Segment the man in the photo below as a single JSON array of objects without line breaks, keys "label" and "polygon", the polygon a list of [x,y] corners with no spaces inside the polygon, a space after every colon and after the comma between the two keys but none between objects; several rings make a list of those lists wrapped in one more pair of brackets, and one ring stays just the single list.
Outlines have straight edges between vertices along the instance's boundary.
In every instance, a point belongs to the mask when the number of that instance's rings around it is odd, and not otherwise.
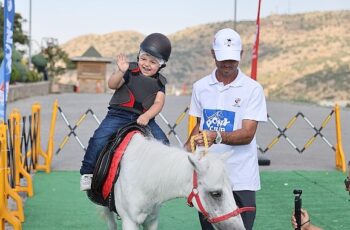
[{"label": "man", "polygon": [[[232,185],[233,195],[239,207],[256,207],[256,196],[255,192],[260,189],[260,182],[257,151],[255,135],[259,121],[267,121],[266,103],[262,86],[258,83],[242,73],[240,69],[238,68],[242,53],[242,45],[240,35],[232,29],[225,28],[219,31],[215,35],[211,52],[217,67],[211,74],[197,81],[193,87],[191,102],[189,113],[191,115],[197,117],[197,123],[190,136],[197,135],[194,140],[197,146],[203,145],[203,135],[198,135],[202,131],[206,131],[207,137],[211,152],[219,153],[232,152],[232,154],[226,162],[227,170]],[[252,229],[255,218],[255,211],[242,213],[243,222],[247,230]],[[201,229],[214,229],[211,224],[206,221],[200,213]],[[190,137],[184,146],[190,151]]]}]

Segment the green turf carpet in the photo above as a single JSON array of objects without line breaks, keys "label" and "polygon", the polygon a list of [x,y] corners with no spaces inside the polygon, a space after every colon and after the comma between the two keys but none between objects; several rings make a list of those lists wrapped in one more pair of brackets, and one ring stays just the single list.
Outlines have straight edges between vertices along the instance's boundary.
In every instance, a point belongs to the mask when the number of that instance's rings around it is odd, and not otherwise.
[{"label": "green turf carpet", "polygon": [[[328,230],[335,230],[350,229],[350,195],[345,191],[343,182],[345,175],[339,172],[317,172],[293,171],[291,172],[261,172],[262,190],[257,193],[257,214],[254,229],[259,230],[271,230],[292,229],[290,222],[291,213],[294,206],[293,188],[303,189],[303,205],[309,212],[312,222]],[[96,206],[91,203],[83,192],[79,192],[79,182],[80,176],[78,172],[57,171],[49,174],[37,173],[34,177],[34,196],[25,201],[25,221],[22,226],[24,230],[34,230],[91,229],[107,229],[106,225],[96,210]],[[165,203],[161,209],[159,230],[195,230],[200,229],[195,209],[187,206],[185,199],[177,199]]]}]

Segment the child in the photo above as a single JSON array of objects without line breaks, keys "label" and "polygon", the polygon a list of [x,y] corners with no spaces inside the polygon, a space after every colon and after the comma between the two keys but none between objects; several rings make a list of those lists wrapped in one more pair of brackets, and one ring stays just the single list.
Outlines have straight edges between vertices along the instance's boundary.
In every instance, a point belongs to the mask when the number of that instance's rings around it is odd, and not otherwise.
[{"label": "child", "polygon": [[89,141],[88,147],[84,157],[80,171],[81,176],[80,187],[80,191],[86,191],[91,189],[91,183],[93,171],[99,155],[102,150],[112,135],[116,133],[121,127],[131,122],[136,120],[138,124],[144,126],[148,125],[153,136],[165,144],[169,144],[169,141],[164,133],[156,123],[154,117],[162,110],[165,100],[165,89],[166,79],[158,72],[165,67],[171,52],[171,44],[168,38],[162,34],[158,33],[153,33],[146,37],[141,44],[137,63],[129,63],[127,57],[121,53],[115,60],[119,70],[115,70],[108,82],[108,88],[116,89],[109,103],[108,112],[106,116]]}]

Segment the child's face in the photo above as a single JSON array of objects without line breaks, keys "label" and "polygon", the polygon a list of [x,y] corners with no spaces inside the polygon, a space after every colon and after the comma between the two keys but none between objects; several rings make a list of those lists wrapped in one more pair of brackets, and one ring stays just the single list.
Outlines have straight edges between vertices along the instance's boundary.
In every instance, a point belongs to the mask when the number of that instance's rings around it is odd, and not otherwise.
[{"label": "child's face", "polygon": [[143,54],[139,56],[138,67],[139,65],[140,70],[144,76],[152,76],[155,74],[156,74],[160,67],[158,60],[154,57],[148,54]]}]

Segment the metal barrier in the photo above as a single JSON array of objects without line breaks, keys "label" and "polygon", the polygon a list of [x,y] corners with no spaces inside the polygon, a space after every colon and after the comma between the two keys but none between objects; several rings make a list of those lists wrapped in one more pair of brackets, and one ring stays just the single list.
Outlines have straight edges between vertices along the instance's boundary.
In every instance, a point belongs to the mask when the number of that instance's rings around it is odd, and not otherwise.
[{"label": "metal barrier", "polygon": [[[0,124],[0,222],[1,229],[5,229],[5,222],[11,224],[14,230],[21,229],[21,221],[24,221],[23,202],[18,192],[26,192],[29,197],[33,196],[33,192],[32,179],[30,175],[31,170],[45,170],[47,173],[51,171],[51,164],[54,145],[54,131],[56,122],[58,101],[55,100],[53,107],[47,151],[45,153],[41,147],[41,108],[40,104],[36,103],[32,105],[32,113],[29,117],[29,129],[25,127],[26,121],[25,117],[21,118],[21,113],[17,110],[13,110],[10,115],[8,125],[4,124]],[[17,210],[10,210],[8,203],[9,197],[15,202]],[[27,186],[21,185],[20,180],[21,178],[25,179]],[[21,123],[23,125],[21,130]],[[39,162],[43,162],[41,165]]]},{"label": "metal barrier", "polygon": [[342,139],[342,135],[340,117],[340,112],[339,107],[336,103],[334,110],[335,110],[335,114],[336,132],[336,137],[337,141],[336,146],[336,151],[335,149],[336,154],[335,158],[336,163],[336,167],[343,172],[347,171],[346,170],[345,156],[343,148]]},{"label": "metal barrier", "polygon": [[[346,168],[345,159],[341,139],[341,131],[339,107],[337,105],[322,123],[321,127],[317,128],[303,113],[297,113],[287,124],[282,130],[272,118],[272,117],[268,115],[268,120],[276,129],[279,133],[271,142],[266,148],[263,148],[258,145],[258,148],[261,153],[265,153],[275,145],[279,141],[281,137],[285,138],[290,145],[299,153],[303,153],[315,140],[319,135],[325,143],[336,153],[336,168],[345,172]],[[307,123],[315,132],[313,136],[309,138],[302,148],[298,148],[290,138],[286,135],[286,131],[293,126],[295,122],[299,117],[303,118]],[[87,116],[88,114],[92,114],[97,123],[100,124],[99,120],[91,109],[88,109],[80,118],[73,127],[68,121],[65,115],[60,107],[58,106],[59,111],[70,131],[64,139],[56,152],[57,155],[67,142],[69,137],[73,135],[81,147],[86,152],[86,148],[79,138],[75,131],[82,122]],[[167,136],[174,135],[180,146],[184,146],[178,135],[175,129],[184,118],[186,115],[189,108],[187,106],[184,111],[180,114],[172,126],[161,112],[159,115],[160,117],[169,129]],[[334,113],[336,117],[336,125],[337,143],[334,147],[321,132],[330,120]],[[188,131],[189,135],[196,123],[196,119],[189,115],[188,127]]]},{"label": "metal barrier", "polygon": [[[36,136],[38,136],[32,130],[32,115],[28,115],[28,122],[27,121],[27,117],[25,116],[22,117],[22,123],[18,123],[18,125],[22,124],[21,134],[16,134],[21,136],[20,146],[19,151],[23,155],[24,155],[22,159],[22,164],[26,171],[30,173],[36,169],[37,155],[35,154],[31,154],[31,152],[35,152],[35,150],[31,151],[34,145]],[[28,126],[28,130],[27,127],[26,123],[29,123]],[[11,123],[9,121],[9,127]]]},{"label": "metal barrier", "polygon": [[174,135],[178,142],[181,148],[183,145],[183,144],[176,132],[175,129],[181,122],[184,118],[186,115],[189,108],[190,107],[186,107],[184,111],[180,114],[173,125],[170,125],[170,124],[166,118],[161,114],[163,113],[159,113],[159,115],[164,122],[169,128],[170,129],[167,134],[168,138],[172,133]]},{"label": "metal barrier", "polygon": [[[318,129],[303,113],[299,112],[291,119],[283,129],[278,126],[276,122],[272,118],[272,117],[268,115],[268,119],[271,123],[276,129],[279,133],[267,146],[265,149],[261,148],[258,144],[258,148],[261,153],[265,153],[275,145],[279,141],[281,137],[285,138],[288,143],[294,148],[297,153],[303,153],[316,139],[319,135],[323,141],[335,152],[336,162],[336,168],[344,173],[346,170],[346,166],[344,153],[342,145],[341,131],[339,106],[337,104],[330,113],[323,121],[320,127]],[[286,135],[286,131],[294,125],[299,116],[300,117],[305,120],[308,125],[315,131],[314,135],[309,138],[302,148],[297,147],[295,143]],[[335,147],[331,144],[321,132],[326,126],[330,120],[333,114],[335,114],[336,130],[337,142]]]},{"label": "metal barrier", "polygon": [[[20,126],[21,116],[20,112],[17,110],[13,110],[10,115],[10,118],[8,122],[10,152],[13,157],[13,162],[12,172],[14,180],[13,188],[14,188],[16,192],[26,192],[30,198],[33,196],[33,190],[32,179],[29,173],[24,164],[24,157],[22,160],[22,153],[21,148],[22,138]],[[21,185],[20,180],[22,177],[26,179],[28,185],[26,186]]]},{"label": "metal barrier", "polygon": [[[76,132],[76,130],[87,117],[90,113],[99,126],[100,125],[100,121],[91,108],[87,109],[83,115],[81,115],[77,122],[76,122],[74,126],[71,125],[67,118],[67,117],[60,106],[57,106],[59,112],[69,130],[69,132],[64,138],[56,151],[57,155],[63,148],[68,141],[71,136],[73,135],[76,140],[84,151],[86,151],[86,147],[85,146],[80,139]],[[178,142],[180,146],[184,146],[181,140],[175,130],[175,129],[185,117],[189,108],[187,106],[184,111],[180,114],[173,125],[171,125],[162,113],[159,113],[160,118],[162,119],[165,124],[169,127],[169,130],[167,134],[168,138],[172,133],[174,135]]]},{"label": "metal barrier", "polygon": [[[258,148],[261,153],[266,153],[274,145],[278,142],[281,137],[284,137],[291,146],[299,153],[303,153],[315,140],[317,136],[319,136],[325,141],[328,146],[335,150],[335,148],[324,136],[321,132],[322,129],[326,126],[335,110],[332,110],[332,111],[322,123],[321,127],[320,128],[316,128],[315,126],[303,113],[299,112],[291,119],[285,127],[284,129],[281,129],[272,118],[269,114],[267,115],[268,119],[274,127],[278,130],[279,134],[279,135],[274,138],[268,146],[264,149],[262,149],[259,145]],[[302,149],[298,148],[290,138],[286,135],[286,131],[293,126],[296,121],[298,117],[300,117],[304,119],[307,123],[315,132],[315,133],[306,143],[303,147]]]},{"label": "metal barrier", "polygon": [[[53,153],[54,143],[54,137],[56,121],[57,113],[57,109],[58,103],[56,99],[53,105],[50,127],[48,140],[47,151],[44,151],[41,146],[41,105],[38,103],[34,103],[32,106],[32,112],[29,118],[29,127],[27,132],[26,127],[26,119],[27,118],[23,117],[22,135],[20,148],[16,148],[22,153],[24,147],[25,156],[22,163],[28,172],[32,170],[41,170],[47,173],[51,172],[51,165]],[[28,164],[28,159],[30,159],[30,164]],[[16,135],[20,135],[19,133]]]},{"label": "metal barrier", "polygon": [[69,139],[72,134],[83,150],[86,151],[86,148],[78,136],[75,131],[86,117],[87,117],[88,114],[91,114],[99,126],[101,122],[100,121],[95,114],[90,108],[86,110],[86,112],[78,119],[73,128],[67,119],[65,114],[60,106],[57,106],[60,113],[70,131],[64,138],[56,152],[57,155],[62,149],[65,145]]},{"label": "metal barrier", "polygon": [[[0,225],[1,229],[5,229],[5,221],[11,224],[15,230],[21,229],[21,221],[24,221],[23,206],[21,197],[11,187],[8,180],[9,169],[7,163],[7,128],[5,124],[0,124],[0,221]],[[13,211],[8,206],[8,198],[10,197],[16,202],[17,210]]]},{"label": "metal barrier", "polygon": [[[42,149],[41,144],[41,105],[38,103],[33,104],[32,109],[32,122],[32,127],[34,127],[34,129],[32,129],[35,142],[34,143],[34,148],[31,150],[35,150],[37,163],[36,161],[36,170],[44,170],[48,174],[51,170],[51,165],[53,153],[54,145],[54,136],[57,113],[58,106],[58,102],[56,99],[53,105],[52,116],[51,120],[49,137],[48,142],[47,150],[46,152]],[[42,157],[44,161],[42,165],[39,162],[39,157]],[[36,134],[37,136],[34,135]]]},{"label": "metal barrier", "polygon": [[[268,119],[271,123],[276,129],[279,133],[267,146],[265,149],[261,148],[258,144],[258,149],[261,153],[265,153],[275,145],[279,141],[281,137],[284,137],[291,146],[299,153],[303,153],[315,140],[319,135],[325,143],[335,152],[336,162],[336,168],[344,173],[346,170],[346,164],[345,157],[342,145],[341,129],[340,118],[340,114],[339,107],[337,104],[331,112],[322,123],[320,128],[317,128],[303,113],[299,112],[291,119],[283,129],[278,126],[276,122],[272,118],[272,117],[268,115]],[[297,147],[291,139],[286,135],[286,131],[293,126],[298,117],[303,118],[307,123],[315,132],[315,133],[305,144],[301,149]],[[321,132],[325,127],[327,125],[333,114],[335,114],[336,129],[336,133],[337,141],[335,148],[325,137]],[[192,116],[189,116],[189,123],[188,130],[189,136],[196,123],[196,118]]]}]

